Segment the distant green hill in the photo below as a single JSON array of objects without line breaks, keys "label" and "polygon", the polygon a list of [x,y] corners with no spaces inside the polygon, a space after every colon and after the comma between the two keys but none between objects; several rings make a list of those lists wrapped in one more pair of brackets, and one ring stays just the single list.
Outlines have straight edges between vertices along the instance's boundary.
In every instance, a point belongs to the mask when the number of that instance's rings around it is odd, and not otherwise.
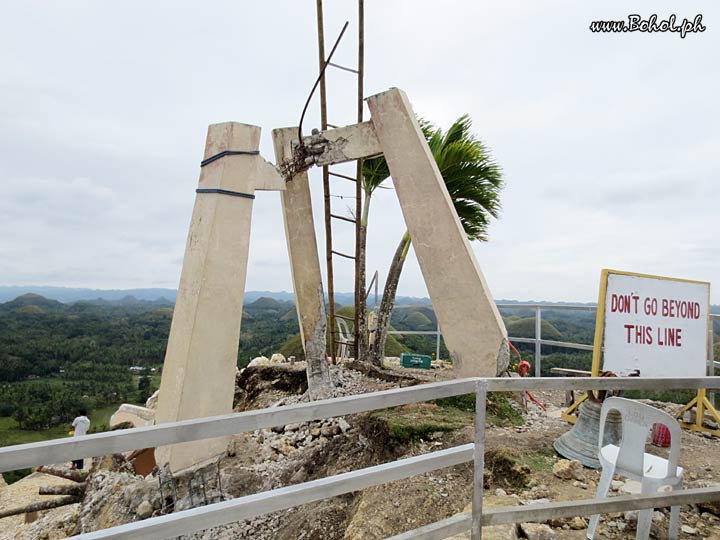
[{"label": "distant green hill", "polygon": [[31,293],[27,293],[1,305],[0,309],[8,311],[18,311],[26,313],[60,312],[65,310],[68,306],[54,300],[50,300],[39,295]]},{"label": "distant green hill", "polygon": [[[524,319],[506,321],[506,328],[509,336],[518,337],[531,338],[535,337],[535,329],[536,321],[535,317],[522,318]],[[543,319],[541,322],[541,335],[543,339],[559,340],[563,336],[558,329],[549,321]]]},{"label": "distant green hill", "polygon": [[421,331],[434,330],[435,326],[431,320],[423,313],[419,311],[415,311],[410,314],[403,322],[409,329]]},{"label": "distant green hill", "polygon": [[436,329],[437,325],[437,319],[431,306],[425,305],[409,305],[407,306],[397,306],[393,312],[391,318],[391,323],[399,330],[424,331],[431,331]]},{"label": "distant green hill", "polygon": [[284,303],[272,298],[266,297],[262,297],[250,303],[245,307],[251,310],[256,310],[261,309],[265,310],[270,309],[277,310],[282,309]]}]

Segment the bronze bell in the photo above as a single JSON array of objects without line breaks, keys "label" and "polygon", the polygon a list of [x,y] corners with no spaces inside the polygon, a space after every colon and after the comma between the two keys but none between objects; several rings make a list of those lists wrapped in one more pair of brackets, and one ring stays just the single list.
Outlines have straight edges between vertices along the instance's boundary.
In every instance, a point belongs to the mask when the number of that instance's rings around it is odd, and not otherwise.
[{"label": "bronze bell", "polygon": [[[601,466],[597,457],[599,448],[598,442],[599,436],[599,426],[602,403],[587,398],[580,406],[578,418],[572,429],[560,436],[553,444],[556,451],[565,458],[577,460],[587,467],[597,469]],[[610,411],[606,419],[603,445],[610,444],[619,444],[622,434],[620,414],[616,411]]]}]

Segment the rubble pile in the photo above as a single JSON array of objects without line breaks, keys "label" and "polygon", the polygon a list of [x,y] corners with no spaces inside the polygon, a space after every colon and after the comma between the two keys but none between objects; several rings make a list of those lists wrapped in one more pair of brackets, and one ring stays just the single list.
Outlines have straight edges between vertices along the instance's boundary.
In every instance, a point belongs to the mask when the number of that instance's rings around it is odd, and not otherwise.
[{"label": "rubble pile", "polygon": [[[52,540],[270,490],[381,463],[463,444],[474,439],[472,424],[449,432],[430,431],[418,439],[396,445],[375,431],[374,417],[354,415],[283,425],[232,436],[226,455],[213,462],[170,476],[173,483],[170,492],[162,472],[145,477],[135,475],[121,456],[108,456],[93,466],[82,503],[41,514],[35,522],[26,524],[6,540]],[[464,464],[282,511],[184,536],[180,540],[228,540],[232,539],[275,540],[341,540],[381,539],[466,510],[472,495],[472,465]],[[524,425],[488,426],[487,437],[484,506],[521,506],[594,497],[600,472],[583,467],[579,462],[558,458],[552,451],[552,441],[569,428],[561,416],[560,396],[538,395],[546,410],[518,395],[511,406],[523,412]],[[235,411],[239,411],[309,402],[304,364],[273,355],[238,373]],[[330,367],[336,398],[424,382],[442,374],[444,365],[432,370],[383,369],[351,361]],[[482,537],[494,540],[514,538],[568,540],[584,538],[588,517],[554,519],[540,524],[522,523],[484,528]],[[694,433],[683,433],[685,488],[716,486],[716,441]],[[720,540],[720,506],[717,502],[682,507],[680,540],[702,539]],[[625,512],[601,516],[597,537],[623,540],[635,537],[637,512]],[[666,539],[670,511],[658,510],[653,513],[653,536]],[[613,495],[639,493],[638,483],[617,477],[612,483]]]}]

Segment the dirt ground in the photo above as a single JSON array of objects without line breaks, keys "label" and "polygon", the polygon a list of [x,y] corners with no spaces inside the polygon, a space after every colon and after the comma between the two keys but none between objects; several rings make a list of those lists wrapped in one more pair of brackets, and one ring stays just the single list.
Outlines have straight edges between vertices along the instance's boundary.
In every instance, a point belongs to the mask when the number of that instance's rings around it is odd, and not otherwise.
[{"label": "dirt ground", "polygon": [[[450,516],[466,508],[472,497],[472,464],[458,466],[371,488],[357,494],[327,500],[320,504],[301,507],[270,517],[275,529],[271,535],[266,527],[267,519],[261,518],[250,525],[248,538],[316,538],[345,540],[382,539]],[[547,412],[530,403],[523,426],[489,427],[486,436],[486,505],[491,506],[524,505],[539,502],[589,499],[594,497],[600,475],[597,471],[584,468],[579,478],[565,480],[553,475],[553,466],[562,458],[555,453],[552,445],[555,439],[571,428],[561,417],[565,392],[539,392],[534,395],[546,406]],[[345,439],[343,452],[354,452],[354,460],[331,452],[324,460],[316,477],[340,473],[366,466],[472,442],[475,429],[471,426],[447,433],[439,432],[383,455],[376,448],[373,458],[367,458],[367,449],[359,452],[356,438],[382,439],[375,433],[367,433],[366,426],[359,425],[358,416],[346,418],[354,428],[335,439]],[[720,441],[695,433],[684,431],[681,464],[685,469],[685,487],[702,487],[720,484]],[[707,507],[684,507],[682,514],[680,539],[720,537],[719,505]],[[385,389],[409,383],[392,381],[392,374],[415,378],[420,382],[434,382],[450,378],[452,374],[445,370],[409,370],[390,364],[385,377],[379,377],[377,372],[366,372],[358,385],[368,391]],[[635,515],[621,513],[603,516],[596,538],[629,539],[635,537]],[[585,519],[577,518],[548,523],[554,539],[583,539],[587,525]],[[654,513],[653,538],[667,538],[668,511],[663,510]],[[322,530],[312,525],[313,516],[326,521]],[[649,446],[649,450],[662,454],[663,450]],[[303,534],[296,536],[300,522]],[[625,494],[621,486],[614,494]],[[663,408],[670,407],[665,404],[656,404]]]},{"label": "dirt ground", "polygon": [[[563,480],[553,474],[552,465],[561,459],[553,450],[552,442],[571,427],[559,417],[563,404],[564,394],[542,393],[539,398],[548,408],[547,414],[536,409],[528,415],[526,425],[521,428],[489,428],[488,433],[489,448],[513,448],[530,459],[533,471],[530,489],[506,489],[506,493],[518,495],[521,502],[528,503],[535,499],[547,499],[551,501],[567,501],[594,498],[600,475],[600,471],[584,468],[580,479]],[[720,484],[720,440],[684,430],[680,463],[685,470],[684,488],[707,487]],[[694,505],[682,507],[680,539],[703,538],[720,539],[720,504],[698,507]],[[603,516],[595,538],[629,539],[635,538],[635,527],[636,513],[617,513]],[[566,520],[552,524],[558,539],[584,539],[585,530],[568,530],[572,520]],[[655,512],[652,533],[653,538],[667,538],[668,510]],[[666,455],[668,451],[648,445],[647,451],[660,455]],[[538,456],[548,455],[548,463],[538,463]],[[614,494],[627,494],[624,486],[617,490],[613,490]],[[625,479],[617,477],[617,486]],[[631,491],[633,483],[625,483]],[[574,525],[583,523],[575,520]]]}]

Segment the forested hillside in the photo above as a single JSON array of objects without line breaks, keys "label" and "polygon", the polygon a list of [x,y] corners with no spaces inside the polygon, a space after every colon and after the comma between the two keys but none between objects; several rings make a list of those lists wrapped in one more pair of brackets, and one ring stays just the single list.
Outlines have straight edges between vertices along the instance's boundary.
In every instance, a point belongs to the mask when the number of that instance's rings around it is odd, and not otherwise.
[{"label": "forested hillside", "polygon": [[[128,297],[112,302],[101,300],[65,304],[34,294],[27,294],[0,305],[0,445],[25,440],[10,437],[4,429],[46,430],[70,422],[81,410],[96,411],[108,410],[94,428],[102,428],[109,414],[121,402],[143,403],[158,384],[174,307],[166,300],[149,301]],[[239,364],[244,365],[254,356],[273,353],[290,336],[298,331],[294,303],[262,298],[246,305],[243,318]]]},{"label": "forested hillside", "polygon": [[[0,305],[0,417],[12,417],[19,427],[31,429],[42,429],[65,422],[83,408],[96,410],[125,401],[142,402],[158,383],[174,308],[168,300],[139,300],[130,296],[114,301],[97,300],[65,304],[33,294],[27,294]],[[296,311],[293,302],[263,297],[246,304],[243,314],[238,362],[239,367],[246,365],[253,357],[281,351],[302,358]],[[394,335],[389,339],[386,354],[394,357],[404,351],[435,355],[437,320],[430,304],[398,305],[392,315],[392,330],[431,332],[427,335]],[[542,313],[542,338],[553,340],[592,344],[595,326],[595,313],[591,311],[548,310]],[[582,369],[590,369],[590,352],[543,346],[542,372],[546,376],[554,366]],[[509,335],[515,337],[535,337],[535,311],[530,309],[501,309]],[[533,361],[534,345],[515,343],[525,359]],[[715,357],[720,359],[720,322],[715,321]],[[352,319],[352,307],[338,307],[338,312]],[[449,353],[441,341],[440,358],[447,358]]]}]

